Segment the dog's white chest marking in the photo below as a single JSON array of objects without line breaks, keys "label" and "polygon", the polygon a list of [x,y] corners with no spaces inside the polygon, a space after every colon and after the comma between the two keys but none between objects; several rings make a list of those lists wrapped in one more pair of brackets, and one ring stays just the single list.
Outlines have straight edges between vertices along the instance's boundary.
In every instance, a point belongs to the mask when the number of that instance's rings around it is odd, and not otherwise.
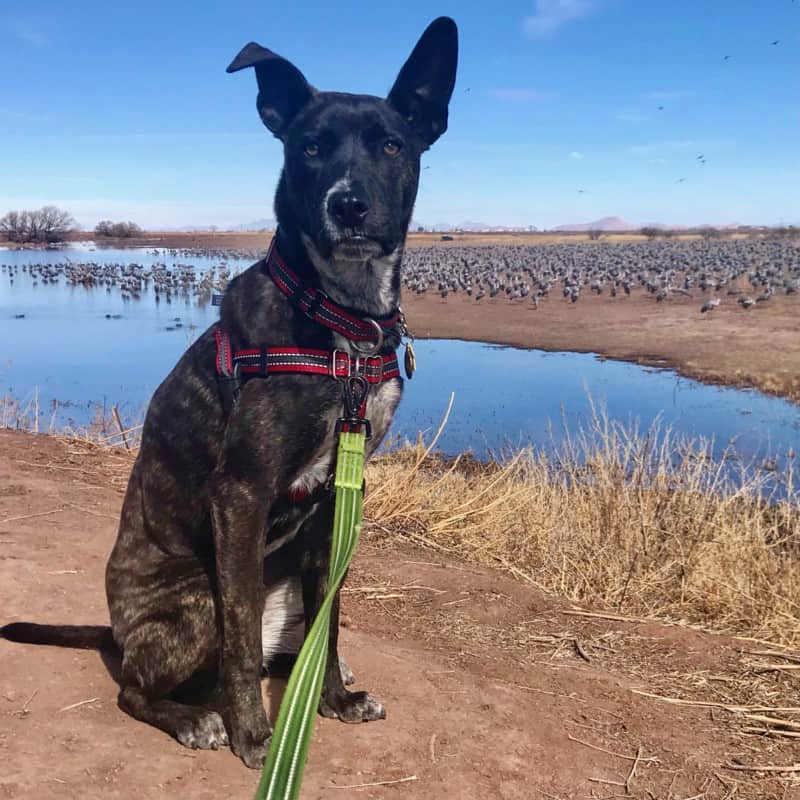
[{"label": "dog's white chest marking", "polygon": [[[342,410],[337,407],[329,416],[327,422],[330,432],[323,444],[314,454],[297,478],[290,485],[290,492],[310,492],[324,484],[328,479],[333,470],[337,440],[335,429],[336,420],[341,416]],[[400,397],[401,385],[397,380],[370,386],[367,402],[366,415],[371,424],[374,441],[380,442],[389,426]],[[373,449],[368,444],[367,454],[370,455]]]},{"label": "dog's white chest marking", "polygon": [[330,453],[324,452],[314,461],[308,465],[298,478],[295,479],[290,486],[290,493],[309,493],[325,483],[330,473],[332,459]]}]

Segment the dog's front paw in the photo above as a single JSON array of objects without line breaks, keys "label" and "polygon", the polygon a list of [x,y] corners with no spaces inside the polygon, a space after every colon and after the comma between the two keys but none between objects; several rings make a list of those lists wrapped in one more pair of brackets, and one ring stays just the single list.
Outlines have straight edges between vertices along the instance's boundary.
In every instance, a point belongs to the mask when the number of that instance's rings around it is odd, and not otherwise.
[{"label": "dog's front paw", "polygon": [[366,722],[386,718],[386,711],[384,706],[377,700],[366,692],[355,692],[344,691],[331,693],[321,698],[319,709],[321,715],[330,718],[335,718],[348,723],[355,723]]},{"label": "dog's front paw", "polygon": [[235,754],[239,756],[246,766],[252,769],[261,769],[268,750],[272,732],[268,731],[266,733],[262,732],[256,733],[244,732],[238,736],[231,736],[231,748]]},{"label": "dog's front paw", "polygon": [[209,749],[216,750],[222,746],[227,746],[230,742],[221,716],[216,711],[203,711],[193,718],[188,718],[177,726],[175,735],[178,741],[186,747],[193,749]]}]

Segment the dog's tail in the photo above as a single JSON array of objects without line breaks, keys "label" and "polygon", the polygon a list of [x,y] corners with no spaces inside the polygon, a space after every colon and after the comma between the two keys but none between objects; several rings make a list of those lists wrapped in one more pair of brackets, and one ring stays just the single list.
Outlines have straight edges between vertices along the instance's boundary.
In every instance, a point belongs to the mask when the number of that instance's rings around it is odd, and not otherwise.
[{"label": "dog's tail", "polygon": [[10,641],[21,643],[36,644],[85,649],[104,650],[116,648],[110,626],[81,625],[46,625],[24,622],[18,622],[3,626],[0,630],[0,636]]}]

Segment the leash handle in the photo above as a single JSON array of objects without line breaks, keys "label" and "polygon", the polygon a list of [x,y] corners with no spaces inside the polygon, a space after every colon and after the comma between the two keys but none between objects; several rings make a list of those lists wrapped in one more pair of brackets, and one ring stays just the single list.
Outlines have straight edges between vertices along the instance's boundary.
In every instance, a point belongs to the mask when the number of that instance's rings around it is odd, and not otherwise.
[{"label": "leash handle", "polygon": [[365,432],[342,432],[339,436],[334,486],[336,491],[333,530],[327,594],[299,653],[285,692],[260,781],[255,796],[255,800],[297,800],[319,704],[328,652],[331,610],[333,601],[347,571],[359,537],[362,518],[365,451]]}]

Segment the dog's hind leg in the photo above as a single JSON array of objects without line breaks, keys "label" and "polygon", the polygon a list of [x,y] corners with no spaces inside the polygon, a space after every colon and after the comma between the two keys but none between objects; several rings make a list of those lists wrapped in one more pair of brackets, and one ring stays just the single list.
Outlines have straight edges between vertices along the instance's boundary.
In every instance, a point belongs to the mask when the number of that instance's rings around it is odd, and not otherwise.
[{"label": "dog's hind leg", "polygon": [[175,702],[172,694],[200,671],[215,668],[218,656],[213,599],[207,587],[194,591],[185,589],[178,597],[178,605],[171,608],[165,607],[168,597],[161,593],[161,608],[143,617],[137,625],[127,632],[123,642],[122,687],[118,700],[120,708],[139,720],[150,724],[170,734],[188,748],[216,749],[229,743],[228,737],[221,714],[205,707]]}]

